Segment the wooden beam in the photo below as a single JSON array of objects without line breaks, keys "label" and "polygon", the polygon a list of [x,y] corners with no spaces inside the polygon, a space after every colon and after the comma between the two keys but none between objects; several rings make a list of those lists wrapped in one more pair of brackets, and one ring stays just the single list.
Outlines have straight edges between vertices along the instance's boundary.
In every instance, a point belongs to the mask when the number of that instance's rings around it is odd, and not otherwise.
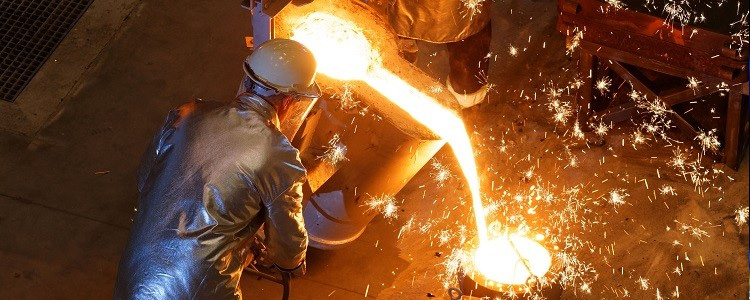
[{"label": "wooden beam", "polygon": [[597,58],[589,52],[584,49],[579,49],[580,59],[579,64],[579,76],[583,82],[581,87],[578,92],[578,96],[576,98],[576,104],[578,108],[578,121],[587,121],[591,114],[591,103],[593,99],[593,94],[595,71],[595,67],[597,63]]},{"label": "wooden beam", "polygon": [[740,124],[742,101],[742,92],[739,88],[735,88],[731,90],[730,89],[727,109],[727,113],[725,137],[725,142],[723,152],[723,161],[731,168],[737,169],[738,163],[739,142],[740,136]]},{"label": "wooden beam", "polygon": [[618,61],[608,60],[603,60],[603,63],[606,65],[619,76],[632,84],[635,89],[640,92],[646,94],[647,97],[652,100],[657,98],[657,94],[648,87],[638,78]]}]

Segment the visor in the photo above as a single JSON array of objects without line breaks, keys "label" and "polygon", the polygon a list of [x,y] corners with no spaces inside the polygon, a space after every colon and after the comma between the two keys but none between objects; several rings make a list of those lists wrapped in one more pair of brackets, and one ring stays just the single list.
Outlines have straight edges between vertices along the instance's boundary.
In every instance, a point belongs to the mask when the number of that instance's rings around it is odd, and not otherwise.
[{"label": "visor", "polygon": [[267,88],[275,91],[281,93],[285,93],[297,96],[312,98],[319,98],[322,93],[316,81],[313,81],[309,86],[305,86],[295,85],[291,87],[284,87],[276,85],[261,77],[254,73],[247,63],[243,63],[243,68],[247,76],[251,78],[255,82]]}]

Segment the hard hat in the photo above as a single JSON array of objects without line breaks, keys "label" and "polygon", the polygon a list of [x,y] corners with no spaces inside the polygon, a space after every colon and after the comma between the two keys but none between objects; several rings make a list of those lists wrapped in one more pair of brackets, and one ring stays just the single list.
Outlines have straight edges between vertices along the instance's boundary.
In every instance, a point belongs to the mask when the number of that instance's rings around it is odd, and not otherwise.
[{"label": "hard hat", "polygon": [[245,73],[256,82],[264,86],[280,92],[307,97],[317,98],[322,94],[315,80],[317,63],[311,51],[300,43],[292,40],[279,38],[266,41],[257,47],[252,54],[247,57],[244,64]]}]

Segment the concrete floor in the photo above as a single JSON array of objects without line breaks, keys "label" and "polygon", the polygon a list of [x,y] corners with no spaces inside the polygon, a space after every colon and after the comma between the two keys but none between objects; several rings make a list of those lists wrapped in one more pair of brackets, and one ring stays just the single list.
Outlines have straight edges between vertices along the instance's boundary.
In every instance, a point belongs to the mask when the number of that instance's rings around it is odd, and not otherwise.
[{"label": "concrete floor", "polygon": [[[248,13],[240,9],[238,1],[185,1],[143,0],[107,1],[96,1],[16,102],[0,104],[0,264],[0,299],[98,299],[111,297],[119,257],[126,241],[136,199],[135,170],[148,141],[169,109],[194,98],[231,100],[242,73],[240,63],[248,53],[243,40],[250,30]],[[394,288],[397,284],[403,291],[406,281],[435,281],[431,276],[415,276],[425,269],[415,265],[396,239],[398,226],[377,218],[361,237],[345,249],[327,252],[311,249],[308,260],[308,275],[293,281],[293,299],[357,299],[367,297],[403,298]],[[491,77],[508,79],[498,83],[500,93],[510,98],[526,86],[538,87],[549,79],[536,76],[539,70],[572,68],[575,64],[559,53],[564,39],[553,31],[555,1],[503,2],[516,11],[495,10],[493,51],[506,54],[508,46],[523,44],[529,36],[528,51],[540,51],[537,56],[494,62]],[[279,285],[245,276],[241,282],[247,299],[275,299],[280,293]],[[417,187],[430,178],[423,171],[404,191],[405,198],[417,199],[424,193]],[[419,287],[407,299],[425,298],[428,292],[442,296],[443,291]],[[504,108],[491,107],[473,119],[491,123],[487,113],[495,113]],[[422,251],[431,255],[435,249],[426,246]],[[435,266],[440,261],[428,261],[422,265]],[[747,191],[747,177],[739,177],[746,182],[740,190]],[[742,168],[747,173],[747,160]]]}]

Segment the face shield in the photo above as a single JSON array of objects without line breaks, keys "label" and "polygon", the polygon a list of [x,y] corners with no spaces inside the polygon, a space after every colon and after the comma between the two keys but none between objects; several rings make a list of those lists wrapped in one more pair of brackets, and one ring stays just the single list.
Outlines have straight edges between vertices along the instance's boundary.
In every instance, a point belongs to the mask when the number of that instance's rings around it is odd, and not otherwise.
[{"label": "face shield", "polygon": [[293,101],[289,106],[283,118],[279,120],[280,122],[280,131],[286,136],[289,141],[292,141],[303,122],[317,101],[318,97],[309,97],[297,95],[293,97],[297,100]]}]

